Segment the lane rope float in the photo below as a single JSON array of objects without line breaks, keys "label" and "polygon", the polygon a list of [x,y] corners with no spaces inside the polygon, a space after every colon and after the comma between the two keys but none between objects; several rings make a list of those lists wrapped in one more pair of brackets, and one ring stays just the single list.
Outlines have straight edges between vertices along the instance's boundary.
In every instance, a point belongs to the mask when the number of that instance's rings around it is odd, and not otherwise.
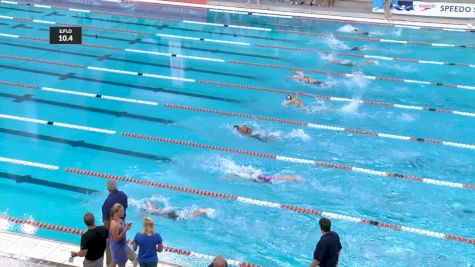
[{"label": "lane rope float", "polygon": [[[350,78],[356,76],[355,74],[351,73],[336,72],[317,69],[302,68],[278,65],[259,63],[232,60],[227,63],[233,64],[267,68],[280,69],[298,71],[302,71],[321,74],[342,77],[346,77]],[[394,82],[413,84],[419,84],[433,86],[455,88],[467,90],[475,90],[475,86],[461,85],[457,84],[453,84],[438,82],[425,81],[409,79],[404,79],[392,77],[382,77],[366,75],[360,75],[363,77],[370,80]]]},{"label": "lane rope float", "polygon": [[[354,99],[331,96],[321,95],[306,93],[302,93],[303,96],[312,97],[323,100],[339,102],[353,102],[355,101],[361,104],[365,104],[369,105],[389,107],[410,110],[414,110],[436,112],[452,114],[463,116],[471,117],[475,117],[475,113],[471,112],[458,111],[452,110],[409,105],[390,103],[378,101],[362,100],[358,100]],[[295,93],[295,91],[280,89],[261,87],[221,82],[209,81],[204,80],[200,81],[201,84],[242,89],[276,93],[290,95]]]},{"label": "lane rope float", "polygon": [[139,134],[126,132],[122,132],[121,135],[126,137],[164,143],[193,147],[204,149],[221,151],[225,152],[245,155],[270,159],[287,162],[302,164],[306,164],[326,168],[343,170],[347,171],[367,174],[377,176],[394,178],[409,181],[435,185],[445,187],[464,189],[475,190],[475,185],[425,178],[391,172],[381,171],[347,165],[335,164],[335,163],[311,160],[300,158],[290,157],[270,154],[226,147],[203,144],[192,142],[173,139]]},{"label": "lane rope float", "polygon": [[448,146],[467,149],[475,150],[475,145],[445,141],[433,139],[414,137],[399,135],[357,129],[327,125],[304,122],[274,118],[262,116],[239,113],[217,110],[194,107],[172,104],[163,104],[164,107],[183,110],[207,113],[238,117],[243,117],[247,118],[280,123],[303,126],[315,129],[323,130],[327,130],[339,132],[346,132],[354,134],[385,138],[400,140],[435,144]]},{"label": "lane rope float", "polygon": [[109,174],[71,168],[66,168],[64,172],[72,173],[80,175],[96,177],[111,180],[137,184],[141,185],[161,188],[163,189],[177,191],[196,195],[229,200],[236,201],[247,204],[273,209],[280,209],[290,211],[297,213],[307,214],[315,216],[324,217],[351,222],[369,225],[392,230],[410,232],[415,234],[456,241],[475,245],[475,239],[421,229],[382,222],[341,214],[296,206],[266,201],[222,193],[213,192],[205,190],[195,189],[186,187],[167,184],[145,180],[141,180],[129,177],[120,176]]}]

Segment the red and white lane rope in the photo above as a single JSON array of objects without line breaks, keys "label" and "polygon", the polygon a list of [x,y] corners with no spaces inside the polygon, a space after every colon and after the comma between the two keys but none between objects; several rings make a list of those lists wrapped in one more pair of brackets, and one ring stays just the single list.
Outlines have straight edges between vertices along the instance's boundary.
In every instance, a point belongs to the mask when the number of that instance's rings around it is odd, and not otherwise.
[{"label": "red and white lane rope", "polygon": [[290,205],[244,197],[229,194],[213,192],[204,190],[166,184],[150,181],[121,176],[71,168],[66,168],[66,172],[112,180],[125,182],[177,191],[197,195],[216,198],[236,201],[251,205],[259,206],[267,208],[273,208],[294,211],[292,212],[300,213],[346,221],[356,223],[360,223],[398,231],[410,232],[415,234],[456,241],[475,245],[475,239],[437,232],[416,228],[398,225],[382,222],[341,214]]},{"label": "red and white lane rope", "polygon": [[333,51],[313,49],[287,47],[283,46],[268,45],[262,44],[252,44],[245,42],[235,42],[231,41],[214,39],[210,39],[202,37],[196,37],[179,35],[161,34],[156,34],[162,38],[177,39],[182,39],[186,40],[199,41],[221,43],[248,46],[252,45],[252,46],[264,48],[278,49],[296,51],[302,51],[314,53],[329,54],[342,55],[340,56],[352,57],[381,60],[390,61],[403,62],[425,64],[444,66],[454,66],[475,68],[475,64],[458,63],[446,62],[427,60],[418,59],[402,58],[398,58],[383,56],[374,55],[358,54],[354,54],[350,53]]},{"label": "red and white lane rope", "polygon": [[57,127],[73,129],[91,132],[114,135],[117,131],[105,129],[85,126],[73,124],[58,122],[47,120],[17,116],[5,114],[0,114],[0,119],[5,119],[9,120],[26,122],[31,123],[44,125],[48,125]]},{"label": "red and white lane rope", "polygon": [[[469,112],[435,108],[411,105],[407,105],[367,100],[360,100],[331,96],[303,93],[302,95],[329,101],[344,102],[352,102],[356,101],[361,104],[381,106],[410,110],[414,110],[435,112],[452,114],[470,117],[475,117],[475,113]],[[290,94],[294,93],[293,91],[278,89],[237,84],[209,81],[200,81],[201,84],[244,89],[261,91],[285,94]],[[86,66],[75,64],[66,64],[61,62],[42,60],[20,57],[3,55],[2,58],[13,60],[35,62],[39,63],[79,68],[86,68]],[[285,68],[291,70],[303,70],[321,73],[318,70],[279,66],[273,65],[265,65],[265,67]],[[102,71],[106,71],[134,75],[140,75],[140,73],[127,71],[108,69],[101,68]],[[23,36],[0,33],[0,36],[15,38],[34,39],[32,38]],[[105,49],[121,50],[120,48],[108,47],[99,47]],[[145,74],[151,76],[156,77],[156,74]],[[95,46],[88,44],[82,44],[85,46]],[[244,62],[238,62],[241,64],[248,63]],[[189,78],[190,82],[195,80]],[[10,85],[8,83],[2,82],[6,85]],[[47,42],[47,39],[40,40]],[[231,61],[236,63],[239,61]]]},{"label": "red and white lane rope", "polygon": [[[286,18],[290,19],[311,20],[340,23],[351,24],[355,24],[370,25],[386,27],[405,28],[412,29],[437,30],[450,31],[463,32],[475,32],[475,30],[467,29],[441,28],[426,26],[419,26],[396,24],[373,22],[363,20],[359,20],[355,21],[351,20],[328,18],[317,18],[297,16],[264,13],[229,10],[220,9],[212,8],[207,9],[211,12],[221,13],[236,14],[264,17]],[[301,26],[299,25],[284,25],[289,27],[296,26]],[[272,23],[268,25],[273,25]]]},{"label": "red and white lane rope", "polygon": [[[213,23],[209,23],[200,21],[168,19],[160,18],[157,17],[152,19],[160,21],[174,22],[188,24],[193,24],[211,26],[228,28],[237,29],[251,30],[256,31],[264,31],[268,32],[273,30],[269,28],[257,27],[253,27],[238,25],[229,24]],[[0,1],[0,3],[19,5],[26,6],[30,6],[40,8],[55,9],[74,12],[85,13],[94,13],[116,15],[125,16],[130,17],[134,17],[129,14],[125,14],[109,12],[96,11],[88,9],[82,9],[61,7],[29,3],[16,2],[6,1]],[[146,32],[141,33],[141,32],[128,31],[124,30],[123,32],[127,32],[141,34],[151,34]],[[52,24],[47,22],[39,20],[41,21],[33,21],[36,22],[41,23]],[[66,26],[66,24],[60,24]],[[153,18],[151,17],[145,17],[148,18]],[[118,31],[123,31],[119,29]],[[73,26],[72,24],[69,26]]]},{"label": "red and white lane rope", "polygon": [[[321,95],[306,93],[302,93],[303,96],[312,97],[320,99],[329,101],[342,102],[353,102],[355,101],[361,104],[389,107],[410,110],[414,110],[436,112],[452,114],[463,116],[471,117],[475,117],[475,113],[471,112],[458,111],[452,110],[409,105],[405,105],[378,101],[362,100],[357,100],[348,98],[344,98],[332,96]],[[217,86],[244,89],[283,94],[289,95],[296,93],[294,91],[279,89],[237,84],[220,82],[210,81],[200,81],[201,84]]]},{"label": "red and white lane rope", "polygon": [[273,45],[259,44],[252,44],[253,46],[258,47],[275,49],[279,49],[293,51],[299,51],[318,54],[320,53],[325,54],[332,54],[345,56],[349,57],[353,57],[371,59],[372,59],[401,62],[417,63],[421,64],[442,65],[455,66],[475,68],[475,64],[444,62],[438,61],[417,59],[403,58],[397,58],[384,56],[361,54],[355,54],[343,52],[331,51],[314,49],[295,47],[290,47]]},{"label": "red and white lane rope", "polygon": [[[237,201],[248,204],[270,208],[276,208],[293,211],[298,213],[302,213],[348,221],[350,222],[361,223],[399,231],[411,232],[416,234],[457,241],[471,244],[475,244],[475,239],[435,232],[427,230],[379,222],[367,219],[354,217],[346,215],[306,208],[249,198],[222,193],[211,192],[209,191],[167,184],[152,181],[135,179],[135,178],[119,176],[91,171],[83,170],[72,168],[66,168],[64,172],[90,176],[136,184],[155,187],[187,193],[191,194]],[[2,157],[0,162],[48,169],[56,171],[60,167],[41,163]],[[239,150],[240,151],[235,153],[241,153],[245,154],[277,159],[278,156],[274,156],[267,154]],[[230,152],[239,151],[234,149],[224,148],[219,149]],[[342,168],[337,165],[331,164],[330,168]],[[211,150],[218,147],[209,146]],[[190,142],[181,142],[185,144]],[[137,138],[142,138],[136,135]]]},{"label": "red and white lane rope", "polygon": [[[345,56],[372,59],[391,61],[416,63],[446,66],[455,66],[475,68],[475,64],[457,63],[418,59],[398,58],[374,55],[354,54],[341,52],[321,50],[314,49],[298,48],[281,46],[258,44],[252,44],[253,46],[257,47],[298,51],[302,51],[315,53],[334,54]],[[219,62],[225,62],[225,60],[221,59],[205,57],[201,57],[184,55],[152,51],[132,49],[123,49],[128,52],[147,54],[171,57],[183,58]],[[155,34],[158,36],[165,38],[185,39],[188,40],[209,42],[227,44],[250,46],[251,44],[246,42],[239,42],[207,38],[165,34]],[[16,18],[8,16],[0,16],[0,18],[18,20],[22,21],[71,26],[79,26],[87,28],[95,27],[84,25],[76,25],[60,23],[52,21],[36,20],[24,18]],[[97,28],[100,30],[120,31],[122,30],[111,28]],[[150,32],[136,32],[133,34],[145,34],[150,35]],[[122,50],[120,47],[115,50]]]},{"label": "red and white lane rope", "polygon": [[240,113],[193,107],[181,105],[169,104],[162,105],[168,108],[200,112],[217,114],[222,115],[240,117],[274,122],[295,125],[304,126],[315,129],[342,132],[346,132],[354,134],[400,140],[436,144],[461,148],[475,150],[475,145],[445,141],[432,139],[399,135],[363,130],[327,125],[304,122],[274,118]]},{"label": "red and white lane rope", "polygon": [[[302,16],[301,13],[296,13],[268,10],[256,12],[249,9],[230,7],[217,6],[203,5],[184,2],[173,2],[156,0],[152,2],[144,0],[143,1],[121,0],[101,0],[105,2],[126,3],[133,3],[142,5],[163,6],[176,7],[194,10],[201,10],[206,9],[211,12],[217,12],[237,14],[243,14],[261,17],[268,17],[307,20],[312,20],[333,22],[340,23],[349,23],[371,25],[387,27],[394,27],[416,29],[425,29],[464,32],[475,32],[474,30],[458,27],[454,28],[460,25],[437,24],[436,26],[427,26],[428,23],[424,23],[401,21],[396,24],[387,23],[387,21],[371,21],[359,18],[355,19],[342,18],[338,16],[312,15]],[[422,25],[417,27],[413,24]]]},{"label": "red and white lane rope", "polygon": [[[59,232],[77,235],[81,235],[85,233],[85,231],[65,226],[57,225],[41,222],[36,221],[29,219],[23,219],[9,216],[4,214],[0,214],[0,220],[4,220],[13,223],[23,225],[30,225],[39,228],[51,230]],[[211,261],[215,256],[212,256],[187,250],[174,248],[168,246],[164,246],[164,251],[167,252],[189,257],[199,258],[207,261]],[[229,264],[233,266],[246,267],[260,267],[257,265],[250,263],[235,260],[227,260]],[[132,239],[127,241],[131,244]]]},{"label": "red and white lane rope", "polygon": [[[227,63],[242,65],[258,67],[267,68],[281,69],[288,70],[295,70],[308,72],[341,77],[353,77],[356,75],[351,73],[335,72],[316,69],[311,69],[270,64],[258,63],[232,60]],[[434,86],[455,88],[469,90],[475,90],[475,86],[471,86],[455,84],[451,84],[438,82],[433,82],[417,80],[409,79],[403,79],[392,77],[382,77],[366,75],[360,75],[370,80],[373,80],[395,82],[413,84],[418,84]]]},{"label": "red and white lane rope", "polygon": [[0,19],[5,19],[26,22],[34,23],[51,25],[64,26],[69,26],[73,27],[75,26],[90,29],[102,31],[109,31],[125,33],[136,34],[147,35],[151,35],[152,33],[151,32],[137,31],[121,29],[111,28],[100,27],[87,25],[74,24],[64,23],[46,20],[39,20],[35,19],[18,17],[6,16],[0,16]]},{"label": "red and white lane rope", "polygon": [[122,132],[121,135],[127,137],[165,143],[194,147],[211,150],[216,150],[226,152],[270,159],[287,162],[312,165],[327,168],[337,169],[385,177],[388,177],[417,182],[436,185],[446,187],[475,190],[475,185],[452,182],[419,177],[391,172],[380,171],[346,165],[342,165],[328,162],[318,161],[292,157],[282,156],[259,152],[250,151],[226,147],[204,144],[167,138],[144,135],[126,132]]},{"label": "red and white lane rope", "polygon": [[[339,132],[345,132],[362,135],[385,138],[408,141],[436,144],[461,148],[475,150],[475,145],[453,142],[432,139],[391,134],[357,129],[312,123],[290,120],[274,118],[262,116],[231,112],[180,105],[172,104],[163,104],[163,106],[167,108],[216,114],[229,116],[240,117],[273,122],[294,125],[303,126],[315,129],[323,130],[327,130]],[[42,87],[10,82],[0,81],[0,86],[4,85],[20,87],[32,89],[38,89],[49,92],[87,97],[92,98],[139,104],[157,106],[157,102],[118,97],[99,94],[88,93],[84,92],[46,87]]]},{"label": "red and white lane rope", "polygon": [[0,58],[11,60],[22,61],[33,62],[43,64],[47,64],[63,66],[67,67],[82,68],[95,71],[106,72],[120,74],[138,76],[160,79],[180,81],[193,83],[196,80],[192,79],[179,77],[162,75],[132,71],[123,70],[107,68],[92,66],[86,66],[77,64],[70,66],[69,64],[65,64],[61,62],[49,61],[44,60],[40,60],[29,58],[20,57],[4,55],[0,55]]},{"label": "red and white lane rope", "polygon": [[276,32],[290,33],[292,34],[305,35],[323,37],[332,37],[344,39],[350,39],[355,40],[372,42],[389,43],[401,44],[412,45],[421,45],[439,47],[447,47],[462,48],[466,48],[475,49],[475,45],[460,45],[456,44],[436,43],[431,42],[413,41],[402,40],[386,39],[370,37],[363,37],[346,35],[327,33],[308,32],[304,32],[292,30],[276,30]]}]

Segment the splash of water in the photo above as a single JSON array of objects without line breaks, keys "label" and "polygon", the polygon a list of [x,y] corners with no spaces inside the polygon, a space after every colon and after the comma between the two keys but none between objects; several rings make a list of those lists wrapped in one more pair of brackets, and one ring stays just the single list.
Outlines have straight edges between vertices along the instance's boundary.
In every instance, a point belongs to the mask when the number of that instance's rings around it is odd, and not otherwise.
[{"label": "splash of water", "polygon": [[336,59],[336,55],[332,53],[328,54],[323,53],[319,53],[319,56],[322,60],[327,61],[329,62],[334,60]]},{"label": "splash of water", "polygon": [[366,89],[369,83],[369,81],[364,75],[361,71],[354,71],[353,74],[353,76],[349,79],[344,80],[343,84],[344,82],[345,87],[350,88],[354,88],[355,86],[359,89]]},{"label": "splash of water", "polygon": [[346,105],[341,108],[340,111],[346,114],[354,114],[354,115],[358,113],[358,110],[361,104],[359,99],[354,99]]},{"label": "splash of water", "polygon": [[218,156],[213,158],[206,163],[203,167],[208,170],[214,172],[219,173],[225,175],[239,176],[240,178],[252,180],[262,174],[262,170],[261,170],[250,165],[239,165],[234,161],[230,159]]},{"label": "splash of water", "polygon": [[324,39],[324,43],[329,47],[332,49],[345,49],[345,50],[349,49],[349,46],[347,45],[342,41],[337,39],[332,35],[331,36]]},{"label": "splash of water", "polygon": [[399,115],[399,120],[403,121],[404,122],[412,122],[416,120],[416,117],[412,115],[407,113],[403,113],[400,117]]},{"label": "splash of water", "polygon": [[288,138],[292,138],[299,139],[303,141],[309,141],[312,139],[311,136],[306,133],[305,132],[303,129],[294,129],[285,136]]},{"label": "splash of water", "polygon": [[348,33],[352,32],[357,29],[357,28],[349,24],[347,24],[343,26],[338,29],[339,32],[343,32]]},{"label": "splash of water", "polygon": [[[38,229],[37,227],[30,224],[25,223],[20,225],[20,231],[24,233],[32,235],[36,233]],[[31,222],[33,222],[35,221],[31,215],[29,215],[27,220]]]},{"label": "splash of water", "polygon": [[0,230],[9,230],[11,228],[12,224],[8,221],[4,219],[0,219]]},{"label": "splash of water", "polygon": [[169,199],[160,195],[154,195],[148,198],[138,199],[130,198],[129,201],[129,205],[135,207],[140,210],[144,210],[147,211],[151,210],[151,208],[150,203],[157,202],[161,203],[161,206],[163,206],[162,210],[168,210],[172,209],[171,205],[169,203]]}]

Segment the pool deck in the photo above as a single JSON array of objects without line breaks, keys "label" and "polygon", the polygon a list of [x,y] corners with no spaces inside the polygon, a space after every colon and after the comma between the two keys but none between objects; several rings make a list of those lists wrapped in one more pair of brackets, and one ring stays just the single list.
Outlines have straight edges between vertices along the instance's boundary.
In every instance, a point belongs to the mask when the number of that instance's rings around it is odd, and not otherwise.
[{"label": "pool deck", "polygon": [[[305,5],[290,5],[287,0],[271,0],[261,0],[261,5],[257,6],[255,0],[251,0],[250,6],[245,4],[246,0],[208,0],[206,4],[187,3],[183,0],[167,1],[169,0],[102,0],[109,2],[123,2],[146,3],[167,4],[177,6],[185,6],[240,11],[281,15],[298,16],[310,18],[316,18],[334,20],[341,20],[362,22],[381,24],[389,24],[454,29],[475,30],[475,15],[473,19],[461,18],[453,18],[431,17],[404,15],[392,14],[392,19],[388,21],[384,19],[384,15],[380,13],[376,13],[372,12],[372,6],[369,0],[352,1],[350,0],[335,0],[335,6],[330,8],[326,7],[309,6],[307,0]],[[473,0],[446,0],[446,2],[459,2],[461,3]],[[434,0],[426,0],[430,2]],[[439,1],[444,3],[444,0]]]},{"label": "pool deck", "polygon": [[[75,266],[81,266],[84,258],[80,257],[75,257],[73,263],[69,262],[70,252],[79,250],[79,246],[74,244],[47,239],[5,231],[0,231],[0,263],[2,259],[20,264],[15,266],[56,266],[60,267]],[[161,262],[159,262],[158,267],[179,267],[179,265]],[[126,267],[131,267],[132,265],[129,261]]]}]

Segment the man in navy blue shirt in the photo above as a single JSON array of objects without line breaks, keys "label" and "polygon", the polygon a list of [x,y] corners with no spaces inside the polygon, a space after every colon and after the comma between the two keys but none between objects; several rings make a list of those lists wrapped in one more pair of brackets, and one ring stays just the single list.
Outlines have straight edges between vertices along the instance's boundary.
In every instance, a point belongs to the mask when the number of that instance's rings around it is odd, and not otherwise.
[{"label": "man in navy blue shirt", "polygon": [[128,203],[127,196],[124,192],[120,191],[117,189],[117,185],[115,180],[109,180],[107,184],[107,189],[109,192],[109,194],[102,206],[102,217],[103,223],[108,229],[110,217],[110,210],[113,205],[117,203],[121,204],[124,208],[124,218],[123,218],[125,221],[126,214],[126,210],[128,206]]},{"label": "man in navy blue shirt", "polygon": [[318,221],[320,226],[322,236],[316,246],[314,253],[313,261],[310,266],[311,267],[321,266],[322,267],[337,267],[339,255],[342,248],[338,234],[332,231],[331,230],[331,220],[323,218]]}]

